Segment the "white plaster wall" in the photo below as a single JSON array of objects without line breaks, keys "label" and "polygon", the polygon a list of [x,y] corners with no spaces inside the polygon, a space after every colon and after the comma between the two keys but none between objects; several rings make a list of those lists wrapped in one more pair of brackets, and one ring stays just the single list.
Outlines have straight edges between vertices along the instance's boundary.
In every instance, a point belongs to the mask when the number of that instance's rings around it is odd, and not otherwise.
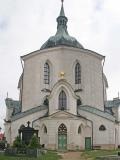
[{"label": "white plaster wall", "polygon": [[5,117],[6,121],[9,121],[11,118],[11,116],[13,112],[13,108],[10,108],[6,107],[6,119]]},{"label": "white plaster wall", "polygon": [[[74,78],[74,65],[77,59],[80,62],[82,71],[82,84],[81,84],[83,91],[77,94],[81,97],[81,99],[83,104],[86,104],[100,109],[103,110],[103,94],[102,73],[102,69],[101,60],[99,57],[89,53],[89,51],[85,53],[83,53],[84,51],[82,50],[64,47],[57,47],[59,48],[50,49],[43,51],[39,51],[35,54],[29,55],[29,58],[23,58],[24,60],[24,68],[23,85],[22,106],[23,106],[22,110],[24,111],[33,107],[38,106],[43,102],[43,99],[45,95],[50,94],[48,93],[43,93],[41,90],[46,87],[45,86],[43,82],[44,76],[44,66],[45,62],[49,60],[51,64],[52,68],[52,74],[51,83],[49,87],[51,90],[53,87],[58,81],[60,79],[59,74],[62,71],[66,72],[65,73],[65,77],[64,77],[69,84],[75,89]],[[53,105],[49,107],[51,107],[55,104],[51,105]]]},{"label": "white plaster wall", "polygon": [[117,119],[120,123],[120,105],[117,109],[118,115],[118,119]]},{"label": "white plaster wall", "polygon": [[119,144],[120,146],[120,136],[119,132],[120,134],[119,129],[119,124],[115,124],[115,147],[117,150],[118,146]]},{"label": "white plaster wall", "polygon": [[5,129],[5,135],[7,143],[11,144],[11,123],[4,123]]},{"label": "white plaster wall", "polygon": [[104,83],[104,101],[107,101],[107,88],[105,82]]},{"label": "white plaster wall", "polygon": [[120,145],[120,122],[116,127],[118,130],[117,134],[118,132],[118,145]]},{"label": "white plaster wall", "polygon": [[119,121],[119,113],[120,109],[117,107],[112,107],[112,112],[113,110],[114,116],[117,118],[115,119]]},{"label": "white plaster wall", "polygon": [[[79,114],[93,121],[93,144],[96,145],[102,145],[106,144],[104,145],[108,144],[107,145],[111,144],[115,144],[115,122],[113,122],[105,118],[98,116],[94,114],[91,114],[91,113],[80,110],[79,109]],[[106,127],[106,131],[99,131],[99,127],[102,125],[104,125]]]},{"label": "white plaster wall", "polygon": [[[92,137],[92,134],[91,123],[86,121],[87,120],[81,119],[75,118],[77,119],[63,118],[62,119],[56,118],[50,119],[45,118],[40,121],[37,121],[34,125],[34,127],[39,125],[39,134],[41,141],[40,143],[43,144],[45,144],[45,147],[48,148],[48,145],[53,145],[56,147],[53,149],[58,149],[58,129],[61,124],[64,123],[64,124],[67,128],[67,149],[71,149],[72,150],[77,149],[77,145],[79,149],[84,149],[85,147],[85,137]],[[47,135],[43,133],[42,132],[42,127],[44,124],[47,128]],[[78,134],[78,129],[81,124],[84,126],[84,127],[81,134]]]}]

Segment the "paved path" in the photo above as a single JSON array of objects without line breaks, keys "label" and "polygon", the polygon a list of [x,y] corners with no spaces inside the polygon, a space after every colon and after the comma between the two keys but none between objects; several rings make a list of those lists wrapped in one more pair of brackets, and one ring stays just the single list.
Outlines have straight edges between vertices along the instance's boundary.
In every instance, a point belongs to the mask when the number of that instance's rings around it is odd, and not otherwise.
[{"label": "paved path", "polygon": [[68,152],[64,153],[60,153],[58,154],[62,156],[62,159],[60,160],[83,160],[85,159],[81,158],[81,153],[79,152]]}]

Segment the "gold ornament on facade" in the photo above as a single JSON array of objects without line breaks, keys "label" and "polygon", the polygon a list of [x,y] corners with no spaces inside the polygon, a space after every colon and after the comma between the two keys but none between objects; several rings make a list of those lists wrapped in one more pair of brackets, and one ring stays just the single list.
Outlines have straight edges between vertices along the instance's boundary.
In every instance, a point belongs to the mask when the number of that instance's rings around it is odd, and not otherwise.
[{"label": "gold ornament on facade", "polygon": [[65,75],[65,74],[62,70],[60,73],[60,78],[63,79]]}]

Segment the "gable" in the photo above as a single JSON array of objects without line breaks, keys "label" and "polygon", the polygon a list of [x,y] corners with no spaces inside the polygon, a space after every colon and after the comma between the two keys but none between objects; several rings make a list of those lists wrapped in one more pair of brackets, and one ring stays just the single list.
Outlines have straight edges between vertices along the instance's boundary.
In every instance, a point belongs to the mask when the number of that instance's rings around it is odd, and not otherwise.
[{"label": "gable", "polygon": [[78,118],[78,117],[70,113],[64,111],[60,111],[51,115],[50,116],[49,118],[54,119],[52,118],[56,118],[60,119],[58,118],[63,119],[67,119],[71,118],[69,119],[73,118],[71,119],[77,118]]}]

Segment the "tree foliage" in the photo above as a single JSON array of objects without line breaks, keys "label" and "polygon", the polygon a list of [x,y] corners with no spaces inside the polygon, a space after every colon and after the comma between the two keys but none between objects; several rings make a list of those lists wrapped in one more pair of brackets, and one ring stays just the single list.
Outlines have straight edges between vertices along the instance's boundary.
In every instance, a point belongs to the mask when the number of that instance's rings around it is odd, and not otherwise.
[{"label": "tree foliage", "polygon": [[24,147],[22,145],[22,141],[20,137],[21,136],[17,136],[13,142],[13,147],[20,148]]},{"label": "tree foliage", "polygon": [[31,148],[40,148],[39,140],[37,136],[35,135],[33,135],[31,139],[28,147]]}]

